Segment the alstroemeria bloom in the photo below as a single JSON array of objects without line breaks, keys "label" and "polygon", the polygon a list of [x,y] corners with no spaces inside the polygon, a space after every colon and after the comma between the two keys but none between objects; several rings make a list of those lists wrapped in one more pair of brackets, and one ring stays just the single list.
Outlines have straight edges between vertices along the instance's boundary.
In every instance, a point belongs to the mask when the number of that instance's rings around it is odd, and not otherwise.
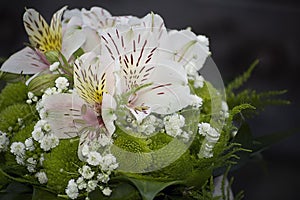
[{"label": "alstroemeria bloom", "polygon": [[115,130],[114,122],[115,118],[113,111],[116,107],[116,104],[113,98],[114,88],[113,89],[114,83],[113,68],[107,67],[107,63],[102,63],[102,60],[94,54],[94,51],[83,55],[75,61],[74,68],[74,91],[71,93],[56,94],[46,98],[43,103],[47,114],[45,119],[49,124],[53,133],[60,138],[70,138],[80,136],[79,156],[82,160],[81,149],[85,144],[89,145],[90,143],[97,142],[101,143],[101,139],[104,137],[110,137]]},{"label": "alstroemeria bloom", "polygon": [[191,98],[186,72],[182,64],[171,59],[163,53],[169,49],[161,49],[160,46],[167,38],[167,31],[160,16],[154,14],[150,14],[141,19],[140,26],[120,26],[111,29],[103,33],[102,37],[108,54],[107,59],[111,59],[111,63],[118,63],[119,69],[116,73],[117,77],[116,88],[116,94],[121,96],[125,94],[126,102],[127,107],[139,122],[152,112],[159,114],[170,114],[182,109],[191,104]]},{"label": "alstroemeria bloom", "polygon": [[132,25],[138,23],[139,23],[139,19],[135,17],[131,16],[113,16],[106,10],[102,8],[98,7],[93,7],[89,10],[84,8],[80,10],[78,9],[66,10],[64,14],[64,20],[63,22],[66,26],[67,30],[71,30],[72,27],[77,29],[77,32],[81,31],[86,39],[85,42],[81,47],[84,52],[94,51],[95,53],[100,54],[101,52],[101,34],[105,29],[117,26],[123,24],[128,24]]},{"label": "alstroemeria bloom", "polygon": [[23,18],[25,29],[28,34],[31,47],[26,47],[14,54],[2,65],[1,70],[2,71],[14,73],[33,74],[46,70],[50,64],[46,58],[45,53],[49,51],[57,51],[62,53],[67,60],[71,57],[71,56],[85,41],[84,34],[77,30],[79,29],[67,27],[70,29],[68,30],[63,30],[62,26],[61,19],[63,13],[66,9],[65,6],[53,15],[50,25],[49,26],[44,19],[36,10],[32,9],[27,9],[24,14]]}]

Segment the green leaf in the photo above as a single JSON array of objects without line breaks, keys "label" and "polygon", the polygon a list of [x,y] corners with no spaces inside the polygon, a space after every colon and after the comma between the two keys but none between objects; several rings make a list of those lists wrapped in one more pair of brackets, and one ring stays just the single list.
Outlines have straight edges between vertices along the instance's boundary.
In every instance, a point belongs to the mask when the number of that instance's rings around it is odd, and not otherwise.
[{"label": "green leaf", "polygon": [[24,81],[26,78],[25,79],[24,75],[19,74],[15,74],[6,72],[0,71],[0,80],[11,83],[15,82]]},{"label": "green leaf", "polygon": [[32,197],[32,200],[61,200],[64,199],[57,196],[57,195],[48,191],[44,190],[40,188],[36,188],[35,186]]},{"label": "green leaf", "polygon": [[253,149],[252,147],[253,152],[252,155],[262,151],[274,144],[282,141],[293,135],[298,132],[299,134],[300,130],[299,128],[294,128],[296,129],[293,129],[286,131],[277,132],[258,137],[253,140]]},{"label": "green leaf", "polygon": [[139,199],[139,195],[138,192],[135,187],[128,183],[124,182],[119,184],[115,187],[111,187],[113,191],[111,195],[112,196],[107,197],[103,195],[101,191],[99,189],[94,191],[89,194],[89,198],[92,200],[128,200]]},{"label": "green leaf", "polygon": [[32,198],[32,189],[29,187],[27,185],[15,182],[9,184],[5,191],[1,191],[0,194],[0,199],[11,200],[21,200],[19,199],[26,200],[31,200]]},{"label": "green leaf", "polygon": [[152,180],[146,180],[131,178],[128,177],[128,181],[129,179],[136,187],[137,188],[141,195],[143,200],[153,200],[156,195],[168,186],[178,184],[182,184],[182,181],[176,181],[164,182],[160,182]]},{"label": "green leaf", "polygon": [[298,129],[294,129],[287,131],[277,132],[270,134],[269,134],[255,138],[252,136],[250,128],[247,124],[244,123],[241,127],[234,140],[234,142],[242,144],[242,147],[247,149],[251,151],[242,151],[237,153],[237,154],[240,158],[238,164],[233,166],[232,169],[236,170],[245,164],[257,154],[261,152],[266,149],[272,145],[281,141],[300,131],[298,127]]}]

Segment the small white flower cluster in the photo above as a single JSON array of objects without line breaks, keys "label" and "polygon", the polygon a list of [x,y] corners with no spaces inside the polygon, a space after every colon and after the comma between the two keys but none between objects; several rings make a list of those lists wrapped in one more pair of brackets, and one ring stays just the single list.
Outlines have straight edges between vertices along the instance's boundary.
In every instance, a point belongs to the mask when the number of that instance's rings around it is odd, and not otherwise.
[{"label": "small white flower cluster", "polygon": [[183,116],[176,113],[173,114],[165,117],[164,117],[163,121],[165,128],[166,133],[171,136],[174,137],[180,137],[186,140],[188,140],[190,136],[191,135],[182,129],[185,125],[185,119]]},{"label": "small white flower cluster", "polygon": [[88,159],[86,159],[87,164],[78,169],[78,173],[81,174],[77,180],[73,179],[69,180],[68,186],[65,191],[69,198],[74,199],[78,197],[80,191],[85,190],[85,192],[89,193],[93,191],[98,187],[102,192],[105,196],[110,196],[112,190],[108,187],[104,187],[110,179],[110,175],[112,171],[116,169],[119,165],[116,160],[116,159],[112,154],[104,152],[102,156],[97,150],[101,147],[101,144],[92,143],[94,145],[88,144],[84,144],[81,150],[82,156]]},{"label": "small white flower cluster", "polygon": [[199,158],[208,158],[213,157],[213,149],[215,145],[219,139],[220,135],[220,133],[216,131],[216,129],[212,127],[211,126],[209,123],[205,123],[203,122],[198,125],[199,129],[199,134],[205,137],[201,146],[201,148],[199,154],[198,153]]},{"label": "small white flower cluster", "polygon": [[49,70],[52,72],[57,71],[59,68],[60,63],[59,62],[55,62],[53,63],[49,66]]},{"label": "small white flower cluster", "polygon": [[95,166],[99,166],[102,171],[112,171],[119,167],[115,157],[111,154],[106,154],[102,156],[99,152],[95,151],[92,151],[87,154],[88,155],[83,155],[87,157],[87,163],[90,165]]},{"label": "small white flower cluster", "polygon": [[28,99],[26,101],[27,104],[32,104],[33,102],[37,102],[38,101],[38,97],[33,94],[35,93],[29,92],[28,91],[27,97],[28,95]]},{"label": "small white flower cluster", "polygon": [[49,181],[48,180],[47,176],[45,172],[37,172],[35,175],[36,178],[38,179],[39,183],[44,184],[45,184]]},{"label": "small white flower cluster", "polygon": [[142,135],[143,136],[150,136],[153,134],[154,134],[159,131],[163,130],[164,127],[163,120],[153,114],[151,114],[146,117],[140,122],[137,121],[135,117],[130,114],[124,117],[125,121],[119,120],[116,122],[121,127],[123,127],[128,131],[133,134],[138,134],[138,136]]},{"label": "small white flower cluster", "polygon": [[[81,175],[77,180],[73,179],[69,180],[68,185],[65,191],[69,198],[74,199],[78,198],[79,192],[80,190],[84,190],[88,193],[94,191],[98,186],[104,195],[109,196],[111,196],[110,195],[112,191],[109,187],[105,187],[100,184],[107,184],[110,179],[109,177],[111,173],[111,171],[101,170],[101,173],[96,174],[96,171],[93,171],[91,167],[87,165],[85,165],[78,169],[79,174]],[[111,162],[111,160],[107,159],[106,158],[106,162]],[[95,152],[91,152],[95,157]],[[97,157],[101,156],[100,153]]]},{"label": "small white flower cluster", "polygon": [[147,136],[149,136],[158,131],[162,129],[164,125],[162,119],[160,119],[157,117],[151,114],[145,118],[142,122],[141,124],[137,124],[137,132],[145,134]]},{"label": "small white flower cluster", "polygon": [[20,142],[13,142],[10,147],[10,152],[16,156],[16,162],[20,165],[26,166],[28,171],[28,172],[32,173],[37,171],[36,170],[38,164],[42,165],[41,161],[42,157],[41,155],[41,159],[40,157],[39,164],[37,159],[33,157],[30,157],[26,156],[26,151],[34,151],[35,149],[34,143],[32,138],[27,138],[24,143]]},{"label": "small white flower cluster", "polygon": [[186,71],[188,76],[188,80],[189,79],[194,81],[194,87],[197,88],[202,88],[204,84],[204,80],[203,76],[199,75],[199,74],[195,66],[191,64],[187,64],[186,67]]},{"label": "small white flower cluster", "polygon": [[69,85],[68,79],[64,77],[58,77],[55,81],[55,85],[58,91],[58,92],[62,92],[67,90]]},{"label": "small white flower cluster", "polygon": [[21,142],[13,142],[10,147],[10,152],[16,156],[16,160],[18,164],[23,165],[25,165],[24,161],[25,153],[25,145]]},{"label": "small white flower cluster", "polygon": [[45,151],[49,151],[50,149],[54,148],[59,144],[59,140],[58,137],[51,133],[50,134],[51,129],[47,121],[43,120],[39,120],[34,127],[34,129],[32,133],[32,138],[36,141],[40,143],[40,147]]},{"label": "small white flower cluster", "polygon": [[203,104],[203,99],[197,95],[191,95],[191,106],[195,107],[196,108],[200,108]]},{"label": "small white flower cluster", "polygon": [[220,114],[224,116],[226,118],[230,117],[229,116],[229,114],[228,109],[229,111],[228,105],[226,101],[222,101],[221,104],[221,109]]},{"label": "small white flower cluster", "polygon": [[4,152],[6,151],[9,144],[9,139],[6,133],[5,133],[1,131],[0,132],[0,152]]},{"label": "small white flower cluster", "polygon": [[31,157],[27,159],[25,165],[27,166],[27,170],[32,173],[33,172],[37,171],[36,170],[37,162],[37,160],[36,160],[32,157]]}]

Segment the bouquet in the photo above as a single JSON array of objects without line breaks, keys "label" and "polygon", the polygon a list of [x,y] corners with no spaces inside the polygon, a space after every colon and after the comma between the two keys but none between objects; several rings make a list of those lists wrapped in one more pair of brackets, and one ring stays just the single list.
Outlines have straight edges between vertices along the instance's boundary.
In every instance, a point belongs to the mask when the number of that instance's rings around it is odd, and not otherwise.
[{"label": "bouquet", "polygon": [[[54,14],[49,25],[35,9],[26,9],[23,19],[25,29],[29,37],[29,42],[24,49],[17,52],[3,62],[1,69],[1,79],[8,83],[0,94],[0,188],[5,198],[14,187],[24,188],[13,196],[27,194],[32,199],[180,199],[233,199],[231,188],[232,181],[227,181],[227,175],[232,165],[237,165],[267,145],[264,141],[247,137],[250,133],[245,119],[255,114],[267,104],[284,104],[289,102],[271,98],[286,91],[275,91],[260,93],[247,89],[235,92],[249,77],[258,61],[254,62],[248,70],[225,87],[217,68],[212,60],[207,36],[193,34],[190,28],[183,30],[168,30],[159,14],[150,13],[141,19],[134,16],[112,16],[107,10],[97,7],[89,9],[68,9],[64,7]],[[237,193],[234,198],[241,199],[243,193]]]}]

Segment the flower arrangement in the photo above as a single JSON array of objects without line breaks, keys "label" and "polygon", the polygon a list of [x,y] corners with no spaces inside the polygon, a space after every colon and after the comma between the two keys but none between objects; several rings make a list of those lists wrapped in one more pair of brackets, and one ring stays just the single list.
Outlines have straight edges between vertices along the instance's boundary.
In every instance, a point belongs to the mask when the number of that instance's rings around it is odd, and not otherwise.
[{"label": "flower arrangement", "polygon": [[[197,35],[189,29],[181,30],[168,30],[159,15],[151,13],[142,18],[131,16],[113,16],[107,11],[98,7],[80,10],[64,7],[53,15],[49,25],[35,9],[27,9],[23,17],[25,30],[28,34],[30,43],[23,49],[14,54],[3,63],[1,69],[1,79],[9,82],[0,94],[0,189],[7,192],[13,183],[18,182],[31,187],[29,192],[33,199],[118,199],[219,199],[232,199],[230,190],[231,182],[227,182],[226,176],[231,165],[237,164],[241,155],[249,158],[251,154],[265,147],[265,142],[248,138],[246,146],[243,135],[248,134],[245,118],[251,116],[268,104],[287,104],[285,100],[271,99],[286,91],[275,91],[260,93],[247,89],[237,94],[234,90],[240,87],[249,77],[257,62],[252,65],[244,74],[238,77],[225,88],[220,75],[210,56],[208,37],[201,35]],[[221,192],[217,192],[216,179],[219,179]],[[242,193],[238,193],[235,198],[242,199]]]}]

